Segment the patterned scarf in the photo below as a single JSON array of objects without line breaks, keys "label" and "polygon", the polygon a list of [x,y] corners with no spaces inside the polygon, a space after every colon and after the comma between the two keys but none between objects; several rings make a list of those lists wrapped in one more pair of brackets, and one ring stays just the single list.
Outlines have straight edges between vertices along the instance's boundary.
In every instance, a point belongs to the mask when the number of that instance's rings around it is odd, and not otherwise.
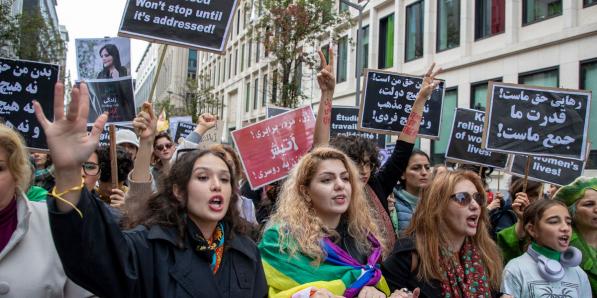
[{"label": "patterned scarf", "polygon": [[206,240],[198,229],[199,228],[194,227],[194,224],[190,223],[191,237],[191,243],[193,247],[194,245],[196,251],[200,253],[205,254],[211,259],[210,267],[214,275],[216,274],[220,266],[223,257],[225,237],[224,226],[223,222],[219,222],[214,231],[211,238]]},{"label": "patterned scarf", "polygon": [[471,241],[467,237],[459,253],[459,261],[448,249],[442,248],[442,260],[441,265],[443,272],[443,279],[441,285],[442,297],[449,298],[491,297],[491,292],[488,278],[485,272],[485,268],[481,258]]},{"label": "patterned scarf", "polygon": [[387,242],[387,247],[393,248],[396,241],[396,234],[391,219],[386,210],[372,188],[368,185],[365,186],[366,193],[368,200],[375,211],[375,215],[378,215],[377,220],[377,224],[380,230],[381,236],[384,237]]},{"label": "patterned scarf", "polygon": [[343,296],[347,298],[356,297],[364,286],[375,286],[380,280],[382,276],[378,263],[381,257],[381,246],[378,240],[373,235],[369,235],[368,238],[372,246],[373,250],[367,259],[367,264],[362,265],[347,252],[333,242],[328,236],[323,239],[323,247],[327,256],[324,262],[326,262],[340,266],[347,266],[357,270],[361,270],[361,275],[351,284],[346,289]]}]

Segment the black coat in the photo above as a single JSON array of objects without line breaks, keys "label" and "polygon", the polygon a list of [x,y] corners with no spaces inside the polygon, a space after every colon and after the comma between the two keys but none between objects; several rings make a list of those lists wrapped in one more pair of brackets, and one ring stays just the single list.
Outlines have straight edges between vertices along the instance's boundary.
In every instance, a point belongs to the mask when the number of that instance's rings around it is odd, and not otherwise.
[{"label": "black coat", "polygon": [[[441,292],[441,284],[439,280],[433,280],[430,282],[419,281],[417,277],[418,267],[411,273],[412,261],[412,254],[416,254],[415,242],[410,238],[400,238],[396,243],[391,255],[385,259],[381,267],[382,273],[388,284],[391,292],[399,289],[406,288],[412,292],[415,288],[420,288],[420,298],[442,297]],[[492,297],[500,297],[501,293],[492,291]]]},{"label": "black coat", "polygon": [[267,286],[259,252],[254,242],[245,236],[237,235],[228,242],[220,267],[216,275],[212,273],[207,259],[190,249],[177,247],[177,233],[174,228],[157,225],[149,228],[141,226],[129,231],[121,231],[119,227],[101,201],[92,198],[89,192],[84,189],[77,207],[83,212],[83,219],[74,211],[64,214],[59,212],[54,198],[48,198],[51,229],[57,250],[68,277],[91,292],[102,297],[265,297],[267,293]]}]

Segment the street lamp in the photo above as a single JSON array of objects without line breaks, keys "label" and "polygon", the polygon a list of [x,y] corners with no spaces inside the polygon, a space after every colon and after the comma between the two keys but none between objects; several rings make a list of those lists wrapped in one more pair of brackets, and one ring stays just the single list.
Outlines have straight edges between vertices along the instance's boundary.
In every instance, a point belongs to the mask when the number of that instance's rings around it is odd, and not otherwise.
[{"label": "street lamp", "polygon": [[368,4],[369,0],[365,2],[365,3],[361,5],[353,3],[348,0],[339,0],[343,3],[357,10],[358,12],[358,22],[357,37],[356,58],[355,75],[356,81],[355,102],[355,106],[359,107],[360,93],[360,78],[362,70],[361,65],[361,58],[360,52],[362,44],[362,15],[365,8]]}]

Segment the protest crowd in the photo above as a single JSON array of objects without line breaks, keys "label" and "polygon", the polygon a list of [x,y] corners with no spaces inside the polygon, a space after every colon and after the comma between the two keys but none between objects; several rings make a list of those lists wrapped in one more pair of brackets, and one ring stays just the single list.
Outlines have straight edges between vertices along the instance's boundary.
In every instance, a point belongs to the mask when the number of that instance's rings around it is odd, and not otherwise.
[{"label": "protest crowd", "polygon": [[[57,80],[58,69],[49,64],[0,57],[0,297],[264,297],[321,298],[512,297],[597,297],[597,178],[582,175],[589,149],[587,139],[591,92],[490,82],[486,111],[457,108],[445,158],[452,164],[432,164],[429,154],[414,147],[418,138],[438,138],[444,90],[443,69],[432,63],[422,77],[369,69],[364,72],[365,87],[360,107],[333,107],[336,84],[333,49],[325,54],[319,49],[317,81],[321,96],[316,114],[311,105],[292,109],[231,132],[232,143],[223,143],[217,133],[219,117],[206,112],[198,115],[196,123],[180,123],[175,134],[163,128],[151,97],[138,108],[117,98],[132,98],[132,79],[117,47],[130,41],[123,38],[98,50],[103,65],[99,72],[88,68],[71,91],[66,105],[64,84]],[[165,15],[150,22],[209,34],[230,26],[229,17],[215,16],[212,26],[180,21]],[[490,179],[502,171],[511,175],[508,185],[492,189]],[[127,10],[125,18],[150,23],[149,14]],[[162,2],[139,1],[148,12],[157,11]],[[395,135],[392,150],[381,149],[386,135]],[[213,43],[203,48],[212,51],[222,48],[217,39],[202,38]],[[134,36],[135,24],[125,22],[120,30]],[[105,39],[80,41],[97,46]],[[337,133],[344,128],[352,133]]]}]

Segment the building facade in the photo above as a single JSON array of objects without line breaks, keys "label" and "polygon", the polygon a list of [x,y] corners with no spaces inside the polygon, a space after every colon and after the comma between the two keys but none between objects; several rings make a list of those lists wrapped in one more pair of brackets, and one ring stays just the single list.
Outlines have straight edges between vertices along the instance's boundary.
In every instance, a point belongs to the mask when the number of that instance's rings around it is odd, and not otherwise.
[{"label": "building facade", "polygon": [[[432,156],[433,163],[442,163],[455,107],[484,108],[488,80],[576,89],[587,89],[597,93],[597,0],[523,0],[519,1],[489,0],[371,0],[363,13],[363,41],[361,50],[363,67],[416,75],[422,75],[428,66],[435,62],[445,70],[441,77],[445,80],[447,89],[444,101],[441,137],[439,141],[422,140],[416,144]],[[267,103],[272,91],[269,62],[261,46],[257,45],[249,35],[251,23],[251,1],[241,1],[235,19],[225,55],[203,53],[199,54],[199,73],[209,74],[217,96],[226,104],[222,115],[230,131],[264,118]],[[333,105],[355,105],[355,79],[357,24],[344,32],[346,39],[342,38],[335,47],[337,85]],[[302,104],[312,104],[316,110],[319,96],[316,80],[312,70],[304,69],[303,92],[310,98]],[[591,106],[590,134],[593,148],[597,147],[597,105]],[[597,150],[592,150],[587,169],[597,169]],[[337,9],[348,9],[343,5],[336,5]],[[356,18],[357,12],[350,8],[351,14]]]}]

